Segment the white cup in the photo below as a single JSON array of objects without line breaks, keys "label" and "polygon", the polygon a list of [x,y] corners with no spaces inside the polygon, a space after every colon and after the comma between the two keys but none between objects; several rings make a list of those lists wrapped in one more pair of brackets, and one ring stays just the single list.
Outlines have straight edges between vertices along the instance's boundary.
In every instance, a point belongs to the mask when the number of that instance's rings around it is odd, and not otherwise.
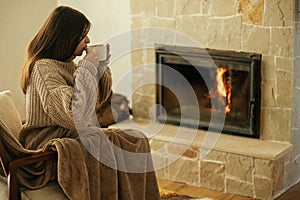
[{"label": "white cup", "polygon": [[87,52],[92,51],[90,50],[95,49],[99,55],[99,61],[102,61],[107,59],[107,48],[105,44],[96,44],[94,45],[88,46],[87,48]]}]

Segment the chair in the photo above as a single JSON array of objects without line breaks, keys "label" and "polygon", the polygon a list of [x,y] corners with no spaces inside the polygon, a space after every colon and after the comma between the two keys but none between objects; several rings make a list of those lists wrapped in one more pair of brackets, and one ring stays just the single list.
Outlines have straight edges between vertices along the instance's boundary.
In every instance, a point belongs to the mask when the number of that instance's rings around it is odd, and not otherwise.
[{"label": "chair", "polygon": [[[49,182],[46,186],[36,190],[32,190],[18,184],[17,176],[17,172],[19,168],[46,160],[53,159],[57,160],[57,152],[53,151],[50,151],[33,153],[27,156],[15,159],[9,154],[9,146],[4,143],[3,137],[0,137],[0,159],[1,163],[0,168],[0,175],[2,176],[0,180],[1,185],[7,185],[7,194],[4,193],[4,188],[0,186],[0,199],[5,198],[12,200],[19,200],[24,199],[28,200],[43,199],[54,199],[56,200],[67,199],[62,190],[59,186],[56,181]],[[7,132],[16,133],[20,130],[21,126],[21,122],[19,114],[11,98],[12,95],[10,91],[0,92],[0,126],[1,124],[0,134],[3,136],[5,128],[6,128],[10,131]],[[8,137],[12,137],[16,137],[12,134]],[[6,127],[1,127],[4,125]]]}]

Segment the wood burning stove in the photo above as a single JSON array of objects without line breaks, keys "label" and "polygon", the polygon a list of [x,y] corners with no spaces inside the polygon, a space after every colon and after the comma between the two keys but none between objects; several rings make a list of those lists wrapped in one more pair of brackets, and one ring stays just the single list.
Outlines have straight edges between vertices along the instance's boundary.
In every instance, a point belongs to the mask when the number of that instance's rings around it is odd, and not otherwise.
[{"label": "wood burning stove", "polygon": [[184,47],[161,45],[156,45],[155,49],[156,53],[156,79],[157,83],[156,92],[156,103],[161,105],[157,107],[157,121],[164,122],[204,129],[223,126],[222,133],[226,133],[250,137],[259,138],[260,128],[260,124],[261,68],[261,54],[196,48],[194,47]]}]

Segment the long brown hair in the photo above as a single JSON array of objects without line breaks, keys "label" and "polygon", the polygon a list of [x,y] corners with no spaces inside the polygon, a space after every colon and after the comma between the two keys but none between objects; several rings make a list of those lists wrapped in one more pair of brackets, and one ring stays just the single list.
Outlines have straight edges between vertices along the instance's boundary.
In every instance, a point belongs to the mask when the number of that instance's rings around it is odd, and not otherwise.
[{"label": "long brown hair", "polygon": [[75,50],[80,41],[86,36],[89,30],[91,25],[89,21],[83,14],[76,10],[69,7],[64,6],[60,6],[55,9],[50,15],[47,19],[44,24],[29,44],[27,48],[27,56],[21,73],[20,80],[20,84],[23,91],[25,95],[28,87],[33,66],[38,59],[49,58],[61,61],[66,61],[72,57]]}]

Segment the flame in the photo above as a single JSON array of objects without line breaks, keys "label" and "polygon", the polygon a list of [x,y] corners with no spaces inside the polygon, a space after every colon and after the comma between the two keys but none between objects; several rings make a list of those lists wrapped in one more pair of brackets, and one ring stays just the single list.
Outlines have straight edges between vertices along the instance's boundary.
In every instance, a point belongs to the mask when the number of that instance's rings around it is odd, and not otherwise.
[{"label": "flame", "polygon": [[224,78],[224,73],[228,71],[228,69],[224,68],[218,68],[216,69],[217,73],[216,78],[217,84],[217,88],[218,94],[226,98],[227,102],[227,104],[224,111],[226,113],[230,112],[231,100],[231,87],[227,85],[226,80]]}]

